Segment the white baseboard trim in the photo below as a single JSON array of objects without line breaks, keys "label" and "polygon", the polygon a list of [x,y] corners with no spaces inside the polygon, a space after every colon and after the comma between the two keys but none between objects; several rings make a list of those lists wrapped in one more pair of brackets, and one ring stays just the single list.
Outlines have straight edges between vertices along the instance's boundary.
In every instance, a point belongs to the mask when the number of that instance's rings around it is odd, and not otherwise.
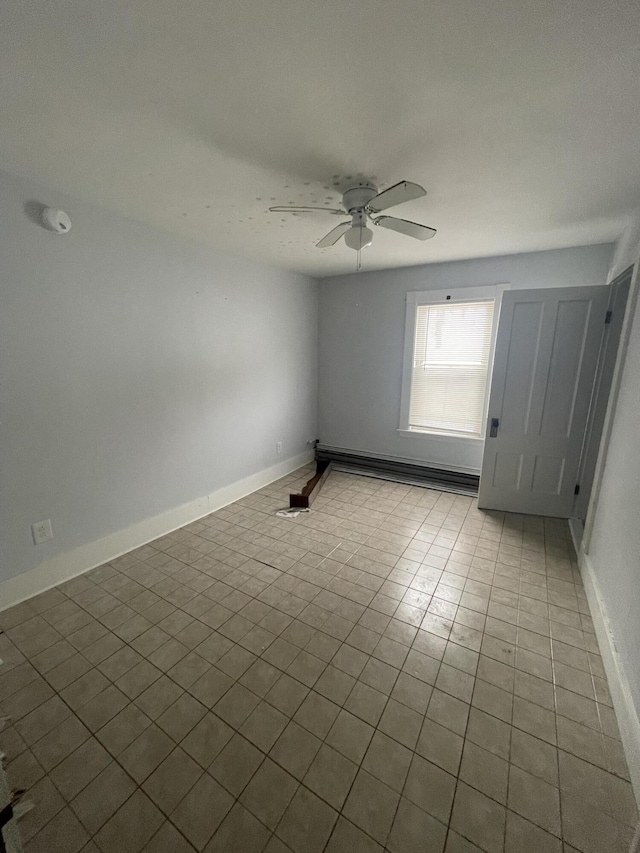
[{"label": "white baseboard trim", "polygon": [[313,451],[308,451],[263,470],[203,497],[150,518],[101,539],[55,556],[32,569],[0,583],[0,611],[19,603],[175,530],[236,501],[313,461]]},{"label": "white baseboard trim", "polygon": [[576,555],[579,555],[581,551],[581,545],[584,532],[584,523],[579,519],[574,517],[568,518],[568,523]]},{"label": "white baseboard trim", "polygon": [[600,593],[598,581],[588,555],[581,553],[579,559],[580,569],[607,677],[629,770],[630,777],[636,799],[640,808],[640,718],[634,704],[625,670],[618,653],[605,604]]}]

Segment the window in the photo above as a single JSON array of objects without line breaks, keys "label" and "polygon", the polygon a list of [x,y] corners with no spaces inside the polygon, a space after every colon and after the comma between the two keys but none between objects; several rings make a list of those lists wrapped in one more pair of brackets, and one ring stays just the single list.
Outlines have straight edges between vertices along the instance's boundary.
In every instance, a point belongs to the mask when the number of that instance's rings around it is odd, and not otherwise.
[{"label": "window", "polygon": [[405,374],[403,378],[403,408],[401,428],[411,432],[481,439],[484,434],[490,368],[493,354],[494,334],[494,320],[497,316],[496,301],[504,288],[460,288],[455,291],[407,294],[407,339],[405,343]]}]

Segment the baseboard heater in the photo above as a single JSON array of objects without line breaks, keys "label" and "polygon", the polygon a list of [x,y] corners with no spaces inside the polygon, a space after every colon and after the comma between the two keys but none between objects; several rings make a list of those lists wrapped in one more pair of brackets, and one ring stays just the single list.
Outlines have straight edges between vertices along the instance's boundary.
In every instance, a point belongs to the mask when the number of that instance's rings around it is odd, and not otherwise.
[{"label": "baseboard heater", "polygon": [[392,460],[365,453],[334,449],[317,445],[315,458],[319,461],[331,461],[333,470],[375,477],[472,496],[478,496],[479,475],[442,469],[402,460]]}]

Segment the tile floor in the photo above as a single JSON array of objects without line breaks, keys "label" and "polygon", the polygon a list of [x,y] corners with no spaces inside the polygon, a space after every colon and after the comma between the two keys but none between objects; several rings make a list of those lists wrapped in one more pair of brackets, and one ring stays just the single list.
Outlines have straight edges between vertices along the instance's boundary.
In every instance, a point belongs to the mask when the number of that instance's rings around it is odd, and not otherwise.
[{"label": "tile floor", "polygon": [[308,476],[302,470],[214,514],[0,614],[0,707],[13,721],[0,735],[11,783],[28,788],[35,808],[20,822],[27,853],[188,853],[287,853],[441,853],[576,853],[627,853],[637,815],[602,663],[565,523],[558,520],[480,512],[471,498],[333,472],[309,515],[280,520],[273,513]]}]

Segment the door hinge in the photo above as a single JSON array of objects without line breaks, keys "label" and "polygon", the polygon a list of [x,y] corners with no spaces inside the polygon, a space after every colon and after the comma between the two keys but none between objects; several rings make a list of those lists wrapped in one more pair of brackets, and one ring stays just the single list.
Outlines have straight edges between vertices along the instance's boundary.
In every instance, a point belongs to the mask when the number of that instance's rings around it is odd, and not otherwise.
[{"label": "door hinge", "polygon": [[612,319],[612,312],[613,311],[609,310],[606,312],[605,319],[605,325],[610,324]]},{"label": "door hinge", "polygon": [[574,495],[579,495],[580,491],[580,485],[578,484],[577,483],[574,489]]}]

